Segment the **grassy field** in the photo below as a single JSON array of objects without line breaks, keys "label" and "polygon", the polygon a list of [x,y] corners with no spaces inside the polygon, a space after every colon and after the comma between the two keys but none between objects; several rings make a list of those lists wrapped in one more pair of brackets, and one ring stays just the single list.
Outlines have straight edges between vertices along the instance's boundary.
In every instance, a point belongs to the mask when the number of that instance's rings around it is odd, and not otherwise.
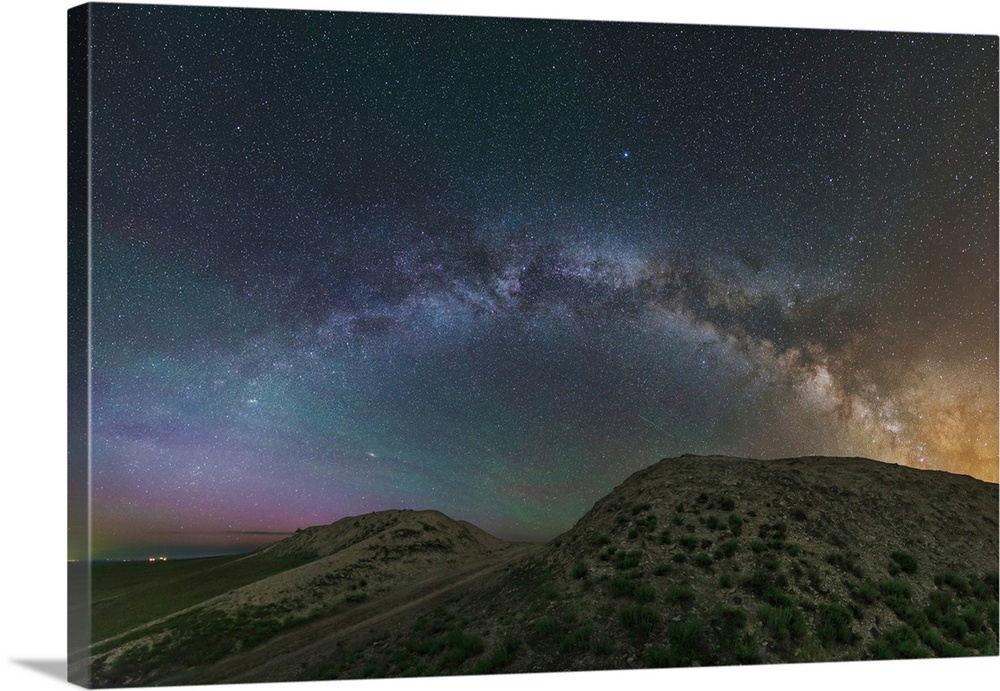
[{"label": "grassy field", "polygon": [[308,557],[273,557],[266,555],[251,554],[158,562],[97,563],[92,566],[92,641],[97,642],[122,633],[140,625],[202,602],[217,595],[307,562]]}]

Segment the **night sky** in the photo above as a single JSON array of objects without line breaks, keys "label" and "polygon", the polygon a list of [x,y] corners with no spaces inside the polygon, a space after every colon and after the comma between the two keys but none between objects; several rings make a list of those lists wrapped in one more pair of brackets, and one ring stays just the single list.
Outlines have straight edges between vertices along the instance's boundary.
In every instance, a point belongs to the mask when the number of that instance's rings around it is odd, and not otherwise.
[{"label": "night sky", "polygon": [[509,539],[548,539],[563,531],[629,474],[664,457],[688,453],[750,456],[851,455],[998,480],[998,78],[996,37],[224,9],[96,5],[93,19],[92,472],[94,557],[185,555],[248,549],[296,529],[385,508],[433,508]]}]

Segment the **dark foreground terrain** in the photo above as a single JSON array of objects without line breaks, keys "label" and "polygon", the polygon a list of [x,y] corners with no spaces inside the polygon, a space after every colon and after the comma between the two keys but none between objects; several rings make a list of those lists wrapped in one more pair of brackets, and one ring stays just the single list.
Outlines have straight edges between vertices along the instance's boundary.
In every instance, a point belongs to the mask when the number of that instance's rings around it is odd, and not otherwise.
[{"label": "dark foreground terrain", "polygon": [[113,686],[772,663],[998,654],[998,487],[966,477],[841,457],[764,460],[686,456],[665,460],[633,475],[599,502],[569,531],[545,545],[512,544],[434,511],[385,511],[308,529],[244,557],[189,561],[160,571],[104,567],[94,570],[94,639],[91,660],[94,686]]}]

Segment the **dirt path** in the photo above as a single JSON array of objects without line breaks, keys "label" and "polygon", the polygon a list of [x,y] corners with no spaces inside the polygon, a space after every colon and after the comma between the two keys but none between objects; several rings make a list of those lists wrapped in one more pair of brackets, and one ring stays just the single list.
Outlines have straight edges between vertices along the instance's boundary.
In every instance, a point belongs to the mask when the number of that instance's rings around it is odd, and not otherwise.
[{"label": "dirt path", "polygon": [[344,612],[282,634],[250,650],[234,654],[204,669],[164,680],[167,684],[190,683],[228,683],[284,681],[298,677],[305,670],[322,663],[339,644],[344,645],[356,637],[366,636],[377,630],[388,630],[395,624],[419,611],[430,610],[474,585],[498,573],[507,566],[539,549],[542,544],[520,544],[492,556],[482,563],[458,569],[443,570],[416,582],[382,595],[377,599]]}]

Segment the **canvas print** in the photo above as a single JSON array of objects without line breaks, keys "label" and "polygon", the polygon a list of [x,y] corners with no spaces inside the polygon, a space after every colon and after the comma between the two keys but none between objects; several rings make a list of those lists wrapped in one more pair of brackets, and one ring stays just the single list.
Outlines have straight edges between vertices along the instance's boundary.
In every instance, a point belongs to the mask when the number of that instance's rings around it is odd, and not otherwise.
[{"label": "canvas print", "polygon": [[998,42],[996,36],[114,4],[97,3],[69,10],[69,187],[70,680],[85,686],[115,687],[982,656],[998,655]]}]

